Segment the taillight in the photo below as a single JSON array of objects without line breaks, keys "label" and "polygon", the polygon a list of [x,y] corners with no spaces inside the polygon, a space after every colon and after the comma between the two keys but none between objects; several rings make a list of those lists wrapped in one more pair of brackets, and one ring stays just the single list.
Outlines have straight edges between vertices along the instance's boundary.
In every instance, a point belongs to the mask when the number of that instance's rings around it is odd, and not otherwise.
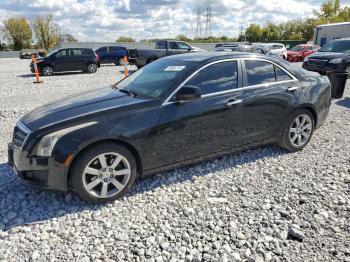
[{"label": "taillight", "polygon": [[100,59],[98,54],[96,54],[96,58],[98,62],[99,60]]}]

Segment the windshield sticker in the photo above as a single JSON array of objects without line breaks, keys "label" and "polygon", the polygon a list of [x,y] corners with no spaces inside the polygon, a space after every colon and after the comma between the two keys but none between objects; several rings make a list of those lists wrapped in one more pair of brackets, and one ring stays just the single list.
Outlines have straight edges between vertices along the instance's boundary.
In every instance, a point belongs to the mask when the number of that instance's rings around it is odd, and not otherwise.
[{"label": "windshield sticker", "polygon": [[169,72],[174,71],[181,71],[185,68],[187,67],[185,66],[169,66],[163,70],[166,71],[171,71]]}]

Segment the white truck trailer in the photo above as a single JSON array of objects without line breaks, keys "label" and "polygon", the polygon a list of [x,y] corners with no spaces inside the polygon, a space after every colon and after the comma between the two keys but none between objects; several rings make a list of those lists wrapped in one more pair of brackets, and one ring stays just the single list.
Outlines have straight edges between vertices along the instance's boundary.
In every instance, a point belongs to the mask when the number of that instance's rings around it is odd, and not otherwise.
[{"label": "white truck trailer", "polygon": [[314,36],[314,44],[322,47],[323,46],[329,42],[335,39],[346,38],[350,37],[350,22],[344,22],[342,23],[338,23],[321,25],[316,27],[314,30],[315,31]]}]

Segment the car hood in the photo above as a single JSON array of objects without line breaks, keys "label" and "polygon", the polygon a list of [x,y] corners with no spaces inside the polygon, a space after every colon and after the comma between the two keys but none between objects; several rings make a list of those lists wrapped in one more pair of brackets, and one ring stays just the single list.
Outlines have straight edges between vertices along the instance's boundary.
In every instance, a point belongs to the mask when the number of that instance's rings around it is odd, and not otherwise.
[{"label": "car hood", "polygon": [[131,97],[110,87],[105,87],[75,96],[63,99],[40,107],[34,110],[22,117],[21,122],[33,131],[35,131],[83,116],[87,117],[109,109],[113,109],[144,102],[144,100]]},{"label": "car hood", "polygon": [[287,54],[290,55],[298,55],[302,53],[298,51],[297,51],[288,51]]},{"label": "car hood", "polygon": [[332,59],[341,58],[345,57],[350,56],[350,54],[343,53],[325,52],[318,52],[313,54],[309,56],[308,55],[308,59],[325,59],[329,60]]}]

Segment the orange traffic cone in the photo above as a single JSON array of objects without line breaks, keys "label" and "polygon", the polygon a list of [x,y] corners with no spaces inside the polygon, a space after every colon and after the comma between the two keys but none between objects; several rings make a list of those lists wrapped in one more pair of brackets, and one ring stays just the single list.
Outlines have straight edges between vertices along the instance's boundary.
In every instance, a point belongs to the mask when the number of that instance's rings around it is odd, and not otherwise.
[{"label": "orange traffic cone", "polygon": [[129,74],[128,69],[128,59],[126,55],[124,58],[124,75],[126,78]]},{"label": "orange traffic cone", "polygon": [[33,54],[32,56],[32,61],[34,68],[35,73],[36,81],[32,82],[35,83],[42,83],[44,82],[39,79],[39,74],[37,65],[35,56]]}]

